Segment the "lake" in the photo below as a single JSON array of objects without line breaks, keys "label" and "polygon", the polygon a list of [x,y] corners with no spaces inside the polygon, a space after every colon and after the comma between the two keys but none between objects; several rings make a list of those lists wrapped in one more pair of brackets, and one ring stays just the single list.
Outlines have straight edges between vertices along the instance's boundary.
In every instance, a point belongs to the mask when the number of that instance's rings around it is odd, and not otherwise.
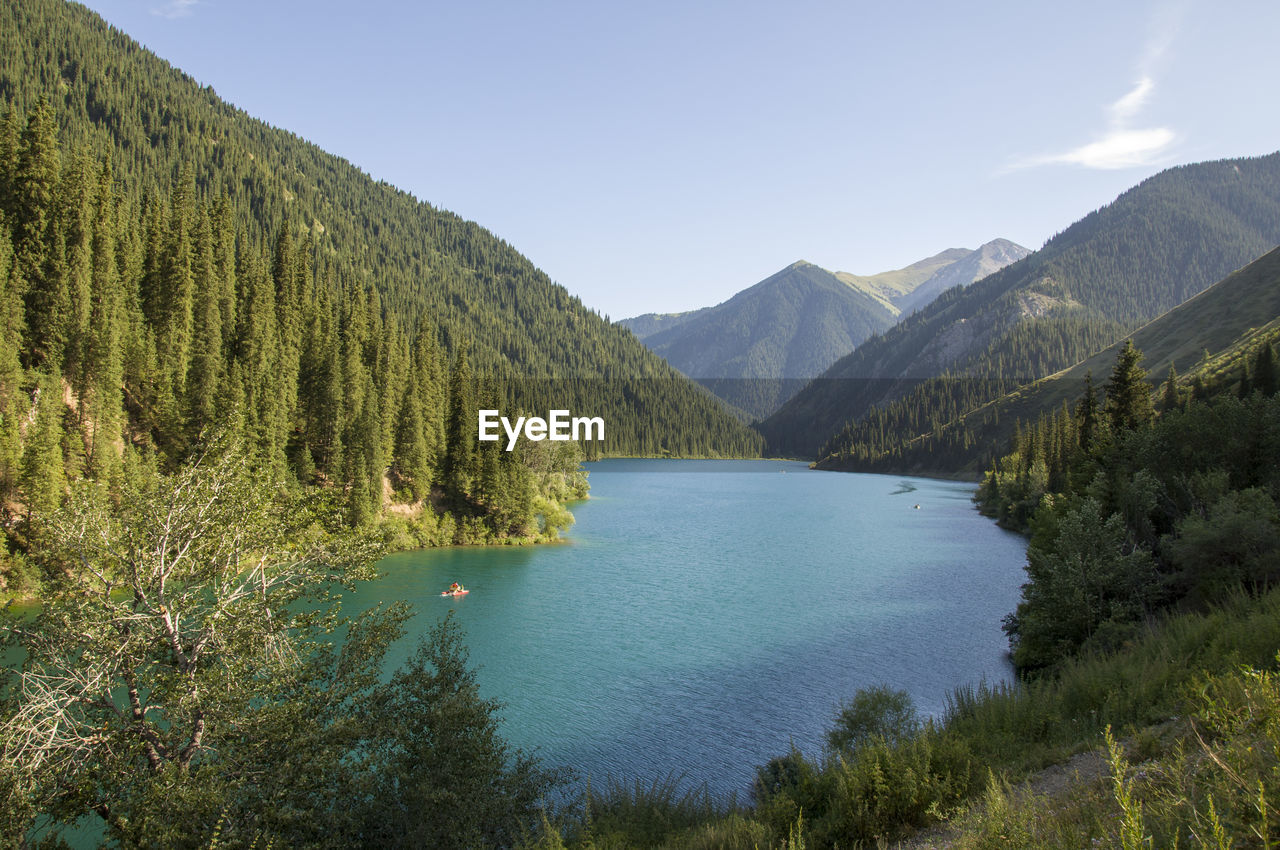
[{"label": "lake", "polygon": [[[572,506],[577,521],[564,544],[521,548],[461,548],[397,553],[379,564],[385,576],[356,590],[351,610],[388,600],[410,600],[418,613],[409,628],[422,632],[451,611],[463,628],[483,694],[504,702],[502,733],[513,745],[536,752],[546,765],[570,765],[600,786],[609,775],[626,780],[677,777],[687,786],[706,784],[713,792],[745,794],[757,766],[795,746],[815,757],[839,705],[859,688],[883,683],[908,691],[923,714],[940,714],[953,687],[1011,678],[1000,621],[1018,602],[1026,540],[981,517],[972,504],[972,484],[895,476],[815,472],[802,463],[781,461],[609,460],[589,464],[592,499]],[[466,597],[444,598],[438,593],[455,580],[472,590]],[[392,652],[397,667],[412,647],[406,640]]]}]

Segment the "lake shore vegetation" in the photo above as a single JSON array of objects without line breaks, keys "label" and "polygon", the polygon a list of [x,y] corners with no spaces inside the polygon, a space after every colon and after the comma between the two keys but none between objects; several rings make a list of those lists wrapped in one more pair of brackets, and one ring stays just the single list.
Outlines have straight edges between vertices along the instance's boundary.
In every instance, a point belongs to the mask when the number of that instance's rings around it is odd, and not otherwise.
[{"label": "lake shore vegetation", "polygon": [[[676,783],[613,784],[588,796],[538,847],[793,847],[908,846],[920,830],[955,847],[1270,847],[1280,836],[1280,688],[1280,515],[1280,412],[1270,342],[1264,340],[1209,378],[1169,379],[1154,394],[1132,345],[1121,349],[1111,377],[1098,389],[1088,382],[1078,405],[1019,429],[1011,453],[999,460],[976,495],[984,511],[1031,536],[1023,601],[1005,624],[1021,677],[1009,685],[978,684],[954,691],[941,718],[916,719],[906,694],[885,685],[859,693],[833,717],[825,752],[782,754],[759,769],[749,800],[710,802]],[[1060,767],[1081,760],[1097,769],[1082,777]],[[1068,775],[1056,783],[1043,781],[1052,772]]]},{"label": "lake shore vegetation", "polygon": [[0,615],[0,653],[22,662],[5,667],[0,693],[0,847],[52,846],[93,829],[112,847],[441,847],[510,846],[538,827],[549,794],[565,778],[508,746],[498,732],[497,704],[480,696],[458,626],[448,618],[422,635],[417,651],[392,676],[384,669],[387,651],[405,632],[412,613],[404,602],[380,605],[348,618],[340,609],[341,590],[373,575],[381,535],[350,529],[343,501],[326,489],[290,493],[253,476],[242,446],[228,439],[174,472],[139,472],[115,495],[102,482],[80,481],[66,506],[42,519],[38,565],[45,577],[39,610]]}]

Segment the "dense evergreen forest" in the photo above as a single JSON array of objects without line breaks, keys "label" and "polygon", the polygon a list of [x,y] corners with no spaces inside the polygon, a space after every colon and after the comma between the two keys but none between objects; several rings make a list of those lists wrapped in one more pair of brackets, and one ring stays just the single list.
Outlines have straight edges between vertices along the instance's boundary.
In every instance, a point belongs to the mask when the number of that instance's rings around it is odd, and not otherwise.
[{"label": "dense evergreen forest", "polygon": [[[270,481],[338,488],[353,526],[388,517],[401,545],[549,537],[569,519],[559,503],[584,492],[578,459],[603,454],[742,455],[756,453],[760,443],[712,398],[546,278],[515,251],[479,227],[417,201],[283,131],[253,121],[76,5],[39,0],[0,3],[0,268],[4,346],[0,391],[0,491],[10,535],[3,580],[17,584],[34,579],[18,566],[33,521],[55,509],[70,482],[84,475],[113,484],[138,464],[171,470],[210,434],[226,430],[245,442],[255,469]],[[528,443],[511,453],[475,440],[477,407],[541,414],[554,407],[605,419],[604,442],[572,447]]]},{"label": "dense evergreen forest", "polygon": [[530,406],[545,411],[549,403],[607,417],[606,453],[742,454],[757,445],[709,397],[549,279],[510,246],[477,225],[411,197],[289,133],[249,117],[78,5],[49,0],[0,3],[0,100],[15,104],[20,117],[47,101],[61,143],[73,156],[86,149],[94,159],[110,158],[113,175],[126,202],[140,214],[150,197],[167,197],[179,183],[200,204],[228,203],[228,224],[253,246],[272,246],[285,228],[314,269],[343,285],[377,290],[379,308],[413,338],[424,316],[445,352],[454,353],[463,338],[469,341],[472,366],[501,378],[542,382],[510,392],[534,396],[552,387],[557,397]]},{"label": "dense evergreen forest", "polygon": [[[983,395],[1004,387],[973,386],[964,378],[933,379],[923,384],[920,392],[873,411],[861,421],[847,424],[820,452],[818,468],[967,475],[978,478],[1004,450],[1019,421],[1031,421],[1052,414],[1064,404],[1073,404],[1081,392],[1087,372],[1101,374],[1109,369],[1119,350],[1119,344],[1104,348],[1069,368],[1033,383],[1007,390],[993,401],[982,403]],[[1237,369],[1242,351],[1254,348],[1275,332],[1280,319],[1280,252],[1277,248],[1133,333],[1132,341],[1146,353],[1146,364],[1159,378],[1170,370],[1181,375],[1208,377]],[[893,437],[901,432],[903,418],[916,437],[906,443]],[[928,406],[916,404],[927,387],[933,398]],[[953,396],[967,396],[959,403],[947,403]]]},{"label": "dense evergreen forest", "polygon": [[[849,421],[817,450],[819,468],[874,472],[898,472],[905,471],[949,472],[959,469],[977,452],[992,452],[982,433],[955,426],[966,414],[1012,392],[1027,383],[1026,376],[1054,372],[1056,364],[1077,362],[1109,344],[1121,328],[1113,323],[1066,317],[1034,319],[1020,323],[1017,328],[991,345],[977,360],[976,374],[950,373],[913,382],[911,391],[901,397],[873,407],[860,419]],[[868,391],[881,390],[889,381],[870,381]],[[921,435],[929,435],[927,450],[922,450]]]},{"label": "dense evergreen forest", "polygon": [[[917,438],[1006,393],[1087,358],[1280,244],[1280,153],[1262,157],[1218,161],[1173,168],[1148,179],[1048,241],[1039,251],[967,288],[950,290],[917,314],[868,341],[816,379],[760,426],[773,453],[803,456],[840,456],[841,468],[880,471],[895,469]],[[968,452],[965,434],[957,432],[933,443],[943,451]],[[995,452],[999,445],[987,441],[984,449]]]},{"label": "dense evergreen forest", "polygon": [[1241,353],[1236,369],[1208,380],[1196,374],[1189,383],[1170,371],[1154,404],[1139,350],[1129,344],[1121,350],[1109,380],[1099,389],[1089,380],[1079,402],[1019,428],[1011,450],[987,474],[977,496],[982,509],[1004,523],[1032,533],[1022,603],[1006,622],[1016,664],[1023,669],[1046,668],[1087,646],[1113,650],[1153,613],[1182,604],[1220,601],[1230,593],[1262,591],[1280,581],[1280,368],[1270,338]]},{"label": "dense evergreen forest", "polygon": [[[349,619],[336,604],[343,586],[370,577],[377,555],[390,546],[549,540],[571,520],[563,504],[585,494],[584,453],[750,455],[761,444],[710,396],[560,288],[492,234],[365,176],[352,166],[232,108],[76,4],[0,1],[0,356],[0,593],[38,603],[0,613],[0,654],[7,662],[0,679],[0,847],[51,846],[85,824],[116,846],[509,846],[536,832],[546,793],[563,779],[508,747],[497,732],[496,705],[480,697],[456,627],[446,623],[425,637],[403,669],[387,681],[383,662],[413,612],[394,602]],[[513,415],[563,408],[605,420],[604,443],[522,442],[514,452],[476,439],[477,408]],[[440,815],[445,798],[466,803]]]}]

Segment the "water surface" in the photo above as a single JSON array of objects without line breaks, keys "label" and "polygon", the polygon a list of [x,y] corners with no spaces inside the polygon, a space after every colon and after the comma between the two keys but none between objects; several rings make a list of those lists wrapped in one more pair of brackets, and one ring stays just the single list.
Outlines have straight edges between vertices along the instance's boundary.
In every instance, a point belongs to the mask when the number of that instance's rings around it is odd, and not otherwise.
[{"label": "water surface", "polygon": [[[861,687],[885,683],[909,691],[923,713],[939,713],[952,687],[1011,676],[1000,621],[1017,603],[1026,543],[975,512],[970,484],[903,477],[814,472],[795,462],[615,460],[590,464],[591,499],[572,508],[577,521],[566,544],[525,548],[465,548],[399,553],[381,562],[386,576],[357,590],[356,606],[394,598],[412,601],[419,613],[410,627],[421,632],[452,610],[463,628],[484,695],[505,702],[503,733],[515,746],[536,751],[547,764],[569,764],[598,783],[608,776],[647,780],[672,774],[720,793],[747,790],[755,767],[795,746],[815,756],[839,704]],[[439,592],[454,580],[473,591],[463,598],[441,598]],[[397,665],[411,647],[406,641],[393,660]]]}]

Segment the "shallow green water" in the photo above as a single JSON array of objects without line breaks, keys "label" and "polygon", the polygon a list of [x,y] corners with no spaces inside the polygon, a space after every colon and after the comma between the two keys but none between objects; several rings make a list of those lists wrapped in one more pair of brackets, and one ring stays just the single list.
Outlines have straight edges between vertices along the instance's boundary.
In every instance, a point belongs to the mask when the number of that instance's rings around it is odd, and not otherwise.
[{"label": "shallow green water", "polygon": [[[503,733],[514,745],[537,750],[547,764],[570,764],[599,784],[608,775],[647,780],[672,774],[721,792],[746,790],[755,766],[795,745],[815,755],[838,704],[861,686],[885,683],[910,691],[923,713],[941,712],[946,694],[956,685],[1010,676],[999,620],[1016,605],[1026,542],[979,515],[971,504],[972,485],[923,479],[815,472],[792,462],[619,460],[589,464],[592,500],[573,506],[577,521],[567,544],[521,549],[474,548],[401,553],[383,560],[384,578],[359,588],[354,605],[406,598],[420,611],[412,626],[423,630],[452,610],[463,626],[484,694],[505,701]],[[453,580],[473,591],[455,600],[438,595]]]}]

